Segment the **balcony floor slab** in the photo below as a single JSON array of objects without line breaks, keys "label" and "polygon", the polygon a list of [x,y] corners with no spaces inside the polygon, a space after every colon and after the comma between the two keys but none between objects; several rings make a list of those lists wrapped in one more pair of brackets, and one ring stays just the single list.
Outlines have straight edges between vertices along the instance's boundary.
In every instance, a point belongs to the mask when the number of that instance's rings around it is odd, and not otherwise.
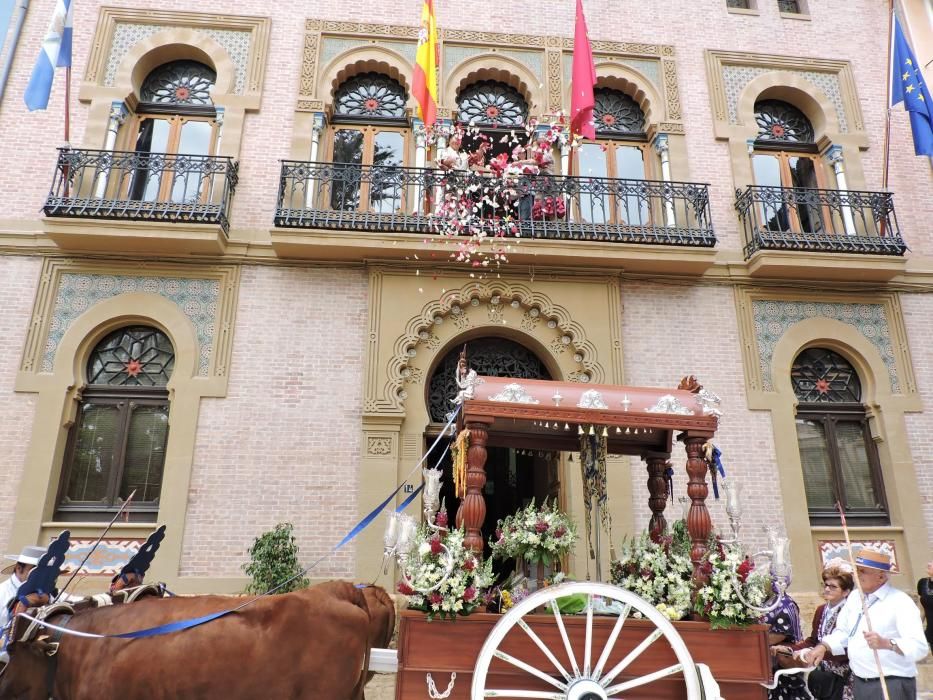
[{"label": "balcony floor slab", "polygon": [[42,219],[44,232],[56,245],[65,250],[117,253],[137,253],[180,256],[189,255],[222,255],[226,249],[227,238],[220,224],[168,223],[164,222],[108,220],[85,218],[46,217]]}]

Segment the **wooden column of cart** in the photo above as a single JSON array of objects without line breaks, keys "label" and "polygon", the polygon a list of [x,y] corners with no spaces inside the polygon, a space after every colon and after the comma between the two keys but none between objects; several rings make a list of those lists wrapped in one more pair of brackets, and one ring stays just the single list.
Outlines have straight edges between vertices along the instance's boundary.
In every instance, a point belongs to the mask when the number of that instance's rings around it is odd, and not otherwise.
[{"label": "wooden column of cart", "polygon": [[[691,502],[687,523],[691,539],[695,582],[702,578],[697,565],[704,553],[712,525],[707,506],[707,465],[701,454],[703,444],[713,437],[719,421],[707,395],[692,378],[685,379],[678,390],[480,377],[472,397],[463,403],[462,424],[471,431],[465,494],[455,522],[466,529],[466,544],[481,555],[483,546],[481,530],[487,511],[483,494],[487,445],[562,451],[579,451],[579,427],[607,433],[608,453],[639,456],[646,462],[651,533],[665,530],[666,483],[664,477],[676,441],[685,443],[688,492]],[[429,672],[440,692],[446,688],[453,670],[459,674],[449,698],[469,698],[471,678],[479,651],[499,616],[478,613],[452,622],[428,622],[421,612],[406,612],[401,616],[397,700],[413,700],[427,697],[426,677]],[[568,640],[589,650],[585,660],[594,666],[608,638],[613,644],[603,663],[610,668],[642,642],[655,626],[646,620],[630,620],[615,630],[615,619],[600,616],[556,619],[548,615],[532,615],[524,618],[535,634],[516,634],[502,640],[501,652],[540,668],[555,665],[533,639],[534,635],[565,664],[571,664]],[[674,626],[696,663],[707,664],[727,700],[766,698],[762,683],[771,679],[766,627],[759,624],[743,630],[712,630],[705,622],[675,622]],[[521,678],[523,671],[496,658],[488,667],[487,688],[524,688],[522,697],[545,697],[555,689],[543,678]],[[687,685],[671,676],[624,692],[626,699],[688,697]],[[672,646],[662,644],[649,647],[619,678],[638,676],[674,662]]]}]

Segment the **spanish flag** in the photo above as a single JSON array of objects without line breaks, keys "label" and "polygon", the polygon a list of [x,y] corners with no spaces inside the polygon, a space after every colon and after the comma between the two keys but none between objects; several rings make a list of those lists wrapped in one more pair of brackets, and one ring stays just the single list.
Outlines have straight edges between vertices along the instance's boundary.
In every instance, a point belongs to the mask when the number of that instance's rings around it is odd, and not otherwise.
[{"label": "spanish flag", "polygon": [[424,0],[418,42],[413,80],[413,95],[417,101],[419,114],[425,125],[429,127],[435,123],[437,110],[437,76],[438,54],[437,31],[433,0]]}]

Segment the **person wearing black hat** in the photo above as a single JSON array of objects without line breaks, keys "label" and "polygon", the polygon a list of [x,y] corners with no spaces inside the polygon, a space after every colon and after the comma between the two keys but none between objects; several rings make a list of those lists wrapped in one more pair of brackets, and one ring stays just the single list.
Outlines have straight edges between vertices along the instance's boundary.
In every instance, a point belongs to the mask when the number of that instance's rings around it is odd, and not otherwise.
[{"label": "person wearing black hat", "polygon": [[[917,663],[930,652],[924,635],[919,610],[910,596],[891,585],[892,562],[890,554],[866,547],[859,551],[855,561],[861,595],[854,593],[847,598],[834,630],[822,639],[803,660],[811,665],[818,665],[827,653],[838,655],[847,652],[854,679],[854,700],[882,700],[884,696],[879,678],[883,674],[890,700],[915,700],[917,691]],[[868,617],[872,624],[869,632]]]}]

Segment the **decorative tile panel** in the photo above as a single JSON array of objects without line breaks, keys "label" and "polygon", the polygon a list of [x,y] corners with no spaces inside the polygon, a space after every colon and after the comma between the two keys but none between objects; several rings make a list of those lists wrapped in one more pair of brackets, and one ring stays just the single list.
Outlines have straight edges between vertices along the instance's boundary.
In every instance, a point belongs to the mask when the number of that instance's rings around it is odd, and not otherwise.
[{"label": "decorative tile panel", "polygon": [[[738,124],[737,105],[740,93],[753,80],[761,75],[776,71],[774,67],[725,65],[722,69],[722,77],[728,111],[728,119],[731,124]],[[818,71],[790,70],[790,72],[800,76],[821,90],[832,103],[835,108],[840,129],[844,133],[848,132],[848,124],[839,79],[837,74]]]},{"label": "decorative tile panel", "polygon": [[[544,72],[544,52],[540,51],[513,49],[505,49],[499,48],[495,53],[513,58],[529,68],[543,83],[545,79]],[[488,48],[483,47],[471,46],[445,45],[443,50],[444,68],[444,74],[448,75],[462,62],[476,55],[488,52]]]},{"label": "decorative tile panel", "polygon": [[[79,575],[99,575],[112,577],[118,573],[122,568],[139,550],[146,539],[130,539],[104,538],[92,553],[83,567]],[[78,539],[72,538],[64,560],[63,571],[74,571],[81,563],[91,550],[97,539]]]},{"label": "decorative tile panel", "polygon": [[[893,573],[900,573],[897,560],[896,545],[895,540],[851,540],[851,551],[856,557],[863,548],[870,548],[889,555],[891,559]],[[849,551],[849,546],[845,540],[817,540],[818,548],[821,561],[824,567],[831,559],[841,559],[846,562],[850,562]]]},{"label": "decorative tile panel", "polygon": [[[103,80],[103,86],[113,86],[118,68],[126,54],[138,43],[168,28],[164,25],[121,23],[115,25],[112,42],[106,64],[106,69]],[[243,94],[246,87],[246,79],[250,49],[251,32],[228,30],[205,27],[195,30],[214,39],[229,55],[235,67],[235,77],[234,94]]]},{"label": "decorative tile panel", "polygon": [[[639,72],[649,79],[652,83],[659,91],[663,91],[660,74],[660,61],[656,60],[603,55],[594,54],[594,62],[598,63],[601,61],[611,61],[625,65]],[[564,80],[566,84],[570,83],[572,72],[572,53],[563,53],[563,66]]]},{"label": "decorative tile panel", "polygon": [[215,321],[221,284],[215,279],[198,279],[190,278],[67,273],[61,275],[60,282],[54,298],[48,335],[46,341],[41,371],[48,372],[52,371],[57,348],[66,331],[79,315],[99,302],[124,293],[140,292],[157,294],[172,302],[190,319],[196,330],[199,346],[198,375],[208,376],[215,331]]},{"label": "decorative tile panel", "polygon": [[762,300],[753,300],[754,328],[758,351],[763,391],[774,391],[772,375],[772,360],[775,347],[782,337],[793,325],[810,318],[830,318],[852,326],[876,347],[887,368],[892,392],[900,394],[900,386],[889,324],[883,304]]},{"label": "decorative tile panel", "polygon": [[[322,37],[321,42],[321,51],[320,55],[321,65],[326,65],[334,58],[340,54],[351,49],[374,45],[373,40],[335,37]],[[417,43],[409,42],[385,40],[379,40],[378,45],[394,50],[402,55],[411,62],[414,63],[416,57]]]}]

